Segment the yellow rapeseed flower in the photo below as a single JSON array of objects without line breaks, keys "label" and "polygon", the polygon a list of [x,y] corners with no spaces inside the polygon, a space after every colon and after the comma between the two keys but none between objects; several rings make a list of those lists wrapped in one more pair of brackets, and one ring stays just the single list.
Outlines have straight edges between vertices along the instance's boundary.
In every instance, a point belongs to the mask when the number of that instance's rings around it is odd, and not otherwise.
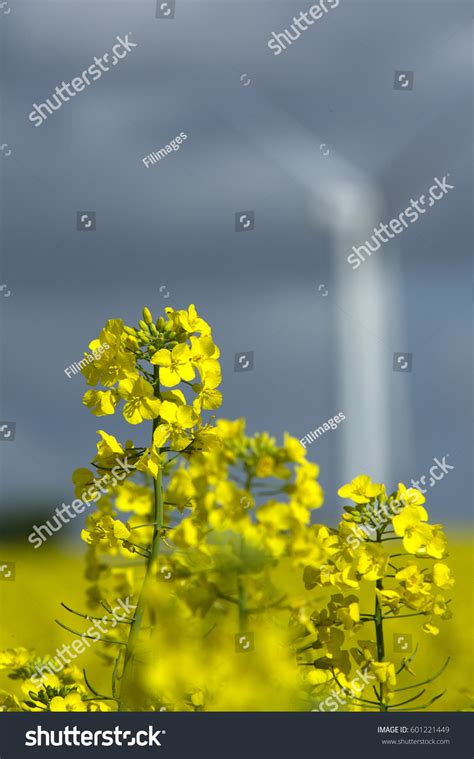
[{"label": "yellow rapeseed flower", "polygon": [[192,357],[190,347],[184,343],[180,343],[171,350],[164,348],[157,351],[151,358],[151,363],[160,367],[159,381],[166,387],[173,387],[179,384],[183,380],[190,382],[195,378],[195,370],[191,361]]},{"label": "yellow rapeseed flower", "polygon": [[381,484],[372,482],[369,476],[365,475],[359,475],[349,483],[341,487],[338,491],[338,495],[342,498],[350,498],[353,502],[361,504],[366,503],[380,495],[384,492],[384,486]]},{"label": "yellow rapeseed flower", "polygon": [[137,379],[127,379],[119,382],[119,393],[126,401],[123,410],[123,415],[126,421],[132,424],[138,424],[145,420],[150,420],[159,416],[162,401],[154,396],[154,390],[152,385],[141,377]]},{"label": "yellow rapeseed flower", "polygon": [[49,710],[52,712],[83,712],[87,711],[87,706],[82,700],[80,694],[76,692],[72,692],[64,697],[58,696],[53,697],[49,705]]}]

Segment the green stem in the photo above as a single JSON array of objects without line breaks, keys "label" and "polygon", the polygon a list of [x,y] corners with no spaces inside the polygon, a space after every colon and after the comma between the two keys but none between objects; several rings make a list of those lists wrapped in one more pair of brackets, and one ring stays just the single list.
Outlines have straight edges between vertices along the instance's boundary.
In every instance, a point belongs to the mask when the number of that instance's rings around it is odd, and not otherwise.
[{"label": "green stem", "polygon": [[246,597],[246,591],[241,577],[239,575],[238,582],[238,608],[239,628],[239,632],[245,632],[247,625]]},{"label": "green stem", "polygon": [[238,606],[239,602],[239,601],[231,596],[218,592],[217,597],[230,603],[237,604]]},{"label": "green stem", "polygon": [[[381,663],[384,659],[385,654],[384,645],[383,616],[382,611],[382,607],[379,601],[378,595],[376,593],[374,617],[375,616],[374,622],[376,632],[377,660]],[[383,688],[381,682],[379,689],[379,712],[387,712],[387,707],[383,702]],[[379,590],[383,590],[383,583],[382,579],[376,580],[376,588]],[[377,531],[377,542],[382,543],[382,531]]]},{"label": "green stem", "polygon": [[403,687],[394,689],[396,693],[398,692],[406,690],[426,684],[428,684],[432,682],[440,676],[450,662],[450,657],[448,656],[446,661],[438,672],[430,678],[415,684]]},{"label": "green stem", "polygon": [[[87,621],[98,620],[103,621],[105,617],[99,617],[85,614],[78,612],[74,610],[63,602],[61,602],[61,606],[71,613],[82,618],[86,619]],[[126,624],[131,624],[131,620],[119,620],[115,618],[115,622],[115,623]],[[113,623],[114,619],[106,618],[107,623]]]},{"label": "green stem", "polygon": [[[123,669],[120,681],[121,683],[118,711],[128,711],[124,695],[126,688],[127,678],[130,678],[130,671],[136,647],[142,626],[145,612],[149,584],[152,579],[152,574],[155,562],[159,554],[164,513],[162,471],[160,468],[156,477],[153,481],[154,491],[154,511],[153,520],[154,528],[150,551],[147,561],[145,575],[139,596],[126,647]],[[155,380],[155,397],[161,398],[159,386],[159,367],[155,366],[154,376]],[[153,419],[153,433],[159,424],[160,418]]]},{"label": "green stem", "polygon": [[[238,614],[239,632],[243,632],[247,629],[248,613],[246,606],[247,602],[247,596],[245,586],[240,573],[239,573],[237,581]],[[252,483],[252,472],[247,472],[246,482],[244,488],[249,493]],[[240,572],[242,569],[242,561],[244,542],[243,536],[240,536],[239,548],[240,560],[241,561]]]}]

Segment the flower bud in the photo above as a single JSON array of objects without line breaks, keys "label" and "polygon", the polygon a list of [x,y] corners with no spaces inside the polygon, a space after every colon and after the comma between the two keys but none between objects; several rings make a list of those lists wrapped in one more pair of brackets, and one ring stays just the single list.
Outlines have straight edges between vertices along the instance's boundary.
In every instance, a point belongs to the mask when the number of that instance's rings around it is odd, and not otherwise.
[{"label": "flower bud", "polygon": [[161,331],[165,328],[165,322],[164,318],[160,316],[157,320],[156,322],[156,326],[160,332]]},{"label": "flower bud", "polygon": [[143,318],[145,322],[149,325],[153,323],[153,318],[150,311],[147,307],[143,307]]},{"label": "flower bud", "polygon": [[149,332],[148,327],[148,326],[145,321],[141,320],[138,321],[139,325],[141,328],[141,329],[145,334]]}]

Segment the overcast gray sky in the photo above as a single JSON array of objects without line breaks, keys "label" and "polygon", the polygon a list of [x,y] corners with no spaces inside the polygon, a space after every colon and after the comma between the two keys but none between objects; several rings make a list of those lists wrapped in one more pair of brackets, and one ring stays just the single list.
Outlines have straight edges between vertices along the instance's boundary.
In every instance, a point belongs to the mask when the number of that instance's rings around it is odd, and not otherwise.
[{"label": "overcast gray sky", "polygon": [[[0,135],[2,184],[0,296],[1,344],[1,420],[17,422],[15,441],[0,440],[2,509],[6,512],[20,502],[50,499],[52,508],[73,498],[70,473],[90,460],[99,427],[123,437],[131,431],[119,416],[96,420],[80,403],[86,385],[80,376],[67,379],[64,371],[98,334],[107,318],[121,317],[135,324],[145,303],[156,313],[168,304],[183,307],[193,301],[211,324],[222,353],[224,403],[221,415],[247,417],[249,431],[266,430],[280,437],[285,429],[300,437],[342,411],[347,419],[308,447],[310,459],[319,462],[328,505],[337,504],[336,488],[362,470],[392,486],[427,473],[435,457],[447,456],[454,467],[428,494],[435,519],[466,520],[472,506],[472,224],[471,3],[457,1],[343,0],[276,57],[266,44],[273,32],[281,32],[312,3],[176,0],[174,18],[155,18],[157,2],[53,2],[16,0],[1,19],[2,115]],[[454,189],[354,272],[338,232],[359,226],[353,245],[360,245],[373,233],[364,218],[386,223],[447,173]],[[137,46],[121,61],[36,128],[28,118],[34,104],[44,102],[63,81],[71,81],[127,34]],[[148,169],[141,159],[183,132],[189,137],[179,149]],[[250,210],[255,212],[255,230],[235,232],[235,213]],[[97,231],[76,231],[77,211],[95,211]],[[254,351],[253,371],[234,372],[235,353]],[[412,353],[412,372],[393,372],[393,353]],[[413,89],[394,90],[395,71],[413,71]],[[385,410],[378,426],[370,411],[371,395]],[[385,464],[378,461],[376,449],[387,451]],[[362,403],[357,388],[369,388]]]}]

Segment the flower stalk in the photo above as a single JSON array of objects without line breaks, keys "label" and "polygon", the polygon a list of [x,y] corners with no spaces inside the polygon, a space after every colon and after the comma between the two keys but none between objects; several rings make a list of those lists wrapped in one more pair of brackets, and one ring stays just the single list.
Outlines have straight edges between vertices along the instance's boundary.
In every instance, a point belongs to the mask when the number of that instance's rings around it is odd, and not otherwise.
[{"label": "flower stalk", "polygon": [[[125,652],[123,669],[120,680],[121,684],[118,711],[128,711],[126,690],[133,666],[133,661],[142,626],[146,608],[149,585],[152,579],[154,566],[159,555],[164,517],[164,504],[163,491],[162,468],[160,467],[153,481],[154,504],[153,523],[153,533],[149,556],[147,560],[144,580],[140,591],[134,616],[131,626]],[[156,398],[161,398],[159,379],[159,366],[154,366],[154,394]],[[160,416],[153,420],[152,428],[154,433],[160,422]]]}]

